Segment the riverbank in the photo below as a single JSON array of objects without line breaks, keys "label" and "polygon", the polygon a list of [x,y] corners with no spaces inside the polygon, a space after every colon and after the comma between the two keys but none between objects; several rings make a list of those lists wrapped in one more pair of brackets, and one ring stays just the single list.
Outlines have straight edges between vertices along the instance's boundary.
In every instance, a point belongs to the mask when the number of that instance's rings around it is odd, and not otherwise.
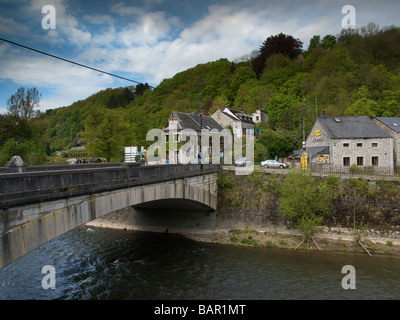
[{"label": "riverbank", "polygon": [[389,239],[387,243],[373,242],[369,240],[363,240],[362,243],[366,250],[354,240],[343,239],[339,238],[328,238],[315,236],[314,241],[302,241],[304,238],[300,235],[286,234],[271,232],[265,232],[253,230],[223,230],[210,234],[186,234],[185,236],[195,241],[216,243],[230,245],[236,245],[252,247],[262,247],[279,248],[293,250],[319,250],[325,252],[342,252],[367,253],[367,249],[370,255],[380,254],[400,255],[400,245],[394,245]]},{"label": "riverbank", "polygon": [[[89,223],[95,226],[157,232],[178,233],[196,241],[244,246],[284,248],[302,250],[314,250],[368,253],[373,254],[391,254],[400,255],[400,181],[371,181],[360,179],[341,180],[334,177],[329,178],[330,183],[336,194],[331,214],[324,218],[322,230],[316,234],[313,241],[300,244],[303,238],[294,225],[284,219],[279,213],[280,194],[279,188],[286,176],[255,171],[250,176],[237,176],[232,172],[221,172],[217,181],[218,187],[218,195],[217,212],[208,212],[182,209],[144,209],[128,207]],[[315,178],[315,183],[323,183],[323,178]],[[357,237],[353,229],[357,229]],[[355,239],[362,239],[361,243]]]},{"label": "riverbank", "polygon": [[[311,241],[300,243],[303,239],[302,235],[291,229],[288,233],[283,232],[269,231],[263,231],[252,229],[218,229],[213,231],[209,230],[190,230],[168,229],[156,227],[139,227],[129,224],[103,219],[99,219],[88,223],[87,226],[115,229],[177,234],[183,235],[187,238],[197,242],[211,243],[227,245],[254,247],[279,248],[291,250],[320,250],[323,252],[335,252],[358,253],[368,254],[365,250],[355,241],[351,230],[344,230],[332,232],[326,231],[314,237],[315,242]],[[371,255],[377,254],[400,255],[400,245],[391,241],[390,239],[382,238],[376,242],[367,238],[362,240],[362,243]]]}]

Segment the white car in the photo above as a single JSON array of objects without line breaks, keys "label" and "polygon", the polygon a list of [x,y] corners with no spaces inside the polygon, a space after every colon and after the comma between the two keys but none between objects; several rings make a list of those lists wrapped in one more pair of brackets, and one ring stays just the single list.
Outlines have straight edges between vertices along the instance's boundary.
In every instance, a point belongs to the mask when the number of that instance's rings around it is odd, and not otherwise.
[{"label": "white car", "polygon": [[247,166],[251,166],[252,163],[250,159],[246,158],[241,158],[235,161],[235,166],[243,166],[243,167]]},{"label": "white car", "polygon": [[289,167],[287,166],[289,165],[280,162],[276,160],[267,160],[262,162],[261,163],[261,167],[272,168],[279,168],[281,169]]}]

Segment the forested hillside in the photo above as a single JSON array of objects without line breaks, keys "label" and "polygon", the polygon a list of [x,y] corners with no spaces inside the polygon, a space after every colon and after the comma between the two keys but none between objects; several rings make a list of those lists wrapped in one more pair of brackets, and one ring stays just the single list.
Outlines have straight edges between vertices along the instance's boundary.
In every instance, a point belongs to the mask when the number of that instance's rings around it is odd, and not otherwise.
[{"label": "forested hillside", "polygon": [[144,140],[149,129],[166,127],[168,117],[172,111],[197,112],[201,109],[204,114],[212,114],[215,110],[229,106],[250,113],[258,109],[267,111],[270,122],[262,127],[262,132],[256,145],[256,160],[263,160],[276,155],[285,156],[301,146],[302,132],[301,128],[303,104],[305,105],[306,127],[308,132],[320,111],[325,110],[328,116],[351,115],[386,116],[400,116],[400,27],[381,28],[372,24],[357,30],[345,30],[339,35],[315,35],[305,51],[302,43],[289,35],[281,34],[267,38],[255,54],[233,62],[223,59],[195,66],[161,82],[157,88],[151,88],[147,85],[103,90],[82,101],[78,101],[67,107],[50,110],[24,122],[13,120],[11,113],[0,117],[0,149],[0,165],[4,165],[14,153],[14,137],[18,136],[21,156],[31,164],[42,163],[57,151],[83,145],[93,155],[109,158],[113,161],[122,158],[124,145],[147,146],[152,143]]}]

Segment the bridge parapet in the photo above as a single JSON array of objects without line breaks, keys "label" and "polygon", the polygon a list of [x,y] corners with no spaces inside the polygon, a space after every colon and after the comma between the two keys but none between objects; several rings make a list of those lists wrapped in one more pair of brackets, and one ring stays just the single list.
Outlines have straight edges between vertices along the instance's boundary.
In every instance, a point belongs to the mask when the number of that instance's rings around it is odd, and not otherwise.
[{"label": "bridge parapet", "polygon": [[26,167],[25,172],[15,173],[0,173],[0,210],[18,205],[22,205],[83,195],[148,184],[166,181],[173,179],[179,179],[191,176],[200,175],[216,172],[219,170],[219,165],[215,164],[206,165],[188,164],[153,165],[149,166],[138,163],[121,163],[117,164],[78,165],[74,166],[44,166]]},{"label": "bridge parapet", "polygon": [[0,174],[0,269],[8,264],[48,241],[72,229],[121,209],[146,204],[154,205],[155,202],[176,201],[194,204],[208,210],[215,210],[217,206],[217,174],[220,165],[167,165],[145,166],[137,164],[121,164],[119,165],[75,169],[61,168],[55,170]]}]

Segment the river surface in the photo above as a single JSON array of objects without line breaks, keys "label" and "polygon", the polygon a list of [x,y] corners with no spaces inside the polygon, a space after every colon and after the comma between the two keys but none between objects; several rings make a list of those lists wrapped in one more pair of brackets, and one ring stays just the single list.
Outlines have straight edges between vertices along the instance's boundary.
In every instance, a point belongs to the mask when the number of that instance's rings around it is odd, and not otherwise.
[{"label": "river surface", "polygon": [[[67,233],[49,242],[0,270],[0,299],[84,299],[229,299],[252,300],[269,299],[400,299],[400,258],[395,256],[380,256],[376,255],[372,258],[366,254],[352,253],[334,253],[311,251],[296,251],[273,248],[255,248],[203,243],[198,243],[178,235],[107,229],[83,226]],[[344,265],[354,265],[356,289],[343,290],[341,281],[346,275],[341,272]],[[41,273],[44,265],[53,265],[55,272],[55,289],[42,289],[42,279],[49,274]]]}]

